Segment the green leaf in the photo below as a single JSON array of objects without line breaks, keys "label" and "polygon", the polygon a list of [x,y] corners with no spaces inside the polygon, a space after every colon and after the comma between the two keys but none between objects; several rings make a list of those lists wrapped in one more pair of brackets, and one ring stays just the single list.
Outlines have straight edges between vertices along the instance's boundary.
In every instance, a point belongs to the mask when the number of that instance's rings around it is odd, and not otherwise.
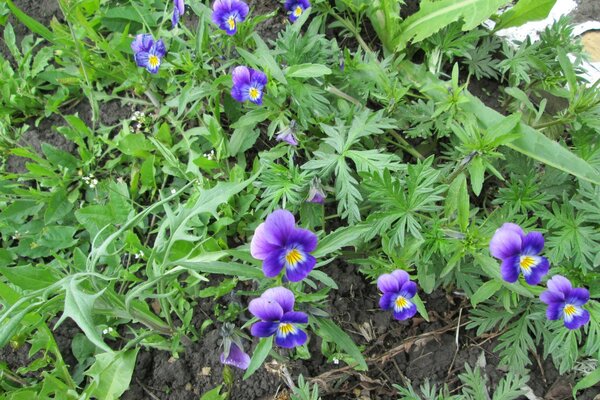
[{"label": "green leaf", "polygon": [[313,317],[319,327],[325,335],[335,342],[337,346],[338,346],[354,359],[358,364],[357,369],[365,371],[368,370],[367,364],[360,350],[347,333],[346,333],[331,320],[319,317]]},{"label": "green leaf", "polygon": [[264,277],[261,269],[241,264],[230,262],[220,262],[216,261],[212,262],[195,262],[192,260],[179,260],[173,263],[181,267],[198,272],[236,276],[240,278],[246,278],[263,279]]},{"label": "green leaf", "polygon": [[469,224],[469,219],[470,205],[469,196],[467,188],[466,178],[464,174],[462,174],[456,179],[460,181],[457,195],[458,219],[462,232],[466,232]]},{"label": "green leaf", "polygon": [[91,342],[104,351],[109,352],[113,351],[103,340],[93,320],[93,307],[96,299],[102,295],[105,289],[93,295],[82,291],[78,286],[83,278],[73,278],[66,281],[63,286],[65,291],[65,299],[64,312],[56,325],[58,325],[68,317],[74,320]]},{"label": "green leaf", "polygon": [[267,357],[272,348],[274,337],[270,336],[271,337],[261,338],[253,353],[250,363],[243,377],[244,381],[245,380],[250,377],[263,363]]},{"label": "green leaf", "polygon": [[320,64],[315,64],[308,63],[304,64],[292,65],[285,70],[285,75],[289,78],[313,78],[320,77],[324,75],[328,75],[332,73],[331,69],[325,66]]},{"label": "green leaf", "polygon": [[471,162],[468,168],[471,181],[471,185],[474,193],[477,197],[480,194],[483,186],[485,168],[483,164],[482,160],[480,156],[476,156]]},{"label": "green leaf", "polygon": [[44,289],[60,280],[60,277],[54,268],[50,267],[42,266],[20,265],[22,266],[10,267],[0,267],[0,271],[1,275],[13,284],[24,290],[37,290]]},{"label": "green leaf", "polygon": [[499,290],[503,287],[502,282],[498,280],[494,279],[486,282],[482,285],[479,288],[471,297],[471,302],[473,306],[475,306],[480,303],[488,299]]},{"label": "green leaf", "polygon": [[221,394],[220,393],[221,390],[223,385],[220,385],[215,388],[203,394],[200,400],[225,400],[227,397]]},{"label": "green leaf", "polygon": [[317,249],[312,253],[314,257],[321,258],[341,249],[341,248],[349,246],[356,243],[362,235],[370,230],[370,227],[366,225],[353,225],[355,226],[342,227],[333,232],[328,234],[321,240],[319,242]]},{"label": "green leaf", "polygon": [[576,398],[577,391],[589,388],[595,385],[600,382],[600,368],[596,368],[596,369],[577,382],[578,383],[574,386],[572,394]]},{"label": "green leaf", "polygon": [[9,8],[14,15],[19,20],[28,28],[34,33],[53,43],[54,39],[54,34],[43,25],[23,12],[22,10],[15,6],[12,0],[5,0]]},{"label": "green leaf", "polygon": [[136,349],[123,352],[118,352],[104,353],[96,355],[96,362],[84,373],[92,378],[85,392],[89,397],[106,400],[115,400],[120,398],[121,396],[129,387],[139,349]]},{"label": "green leaf", "polygon": [[416,305],[418,313],[428,322],[430,321],[428,314],[428,313],[423,302],[419,296],[415,295],[412,299],[413,303]]},{"label": "green leaf", "polygon": [[418,12],[412,15],[402,22],[399,27],[399,34],[396,38],[395,43],[399,49],[403,49],[409,41],[418,42],[430,36],[459,19],[463,20],[462,30],[467,31],[473,29],[487,19],[501,7],[511,0],[423,0],[420,4],[420,8]]},{"label": "green leaf", "polygon": [[498,19],[494,29],[495,31],[511,27],[520,26],[528,22],[542,20],[548,16],[556,1],[557,0],[519,0],[517,4],[502,14]]}]

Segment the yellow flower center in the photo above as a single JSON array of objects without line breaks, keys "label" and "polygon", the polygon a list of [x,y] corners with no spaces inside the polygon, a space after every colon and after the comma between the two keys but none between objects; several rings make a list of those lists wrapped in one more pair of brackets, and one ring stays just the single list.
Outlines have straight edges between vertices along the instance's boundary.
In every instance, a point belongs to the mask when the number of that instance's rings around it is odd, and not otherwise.
[{"label": "yellow flower center", "polygon": [[536,260],[533,257],[529,256],[521,256],[520,261],[520,266],[523,270],[528,271],[536,264]]},{"label": "yellow flower center", "polygon": [[295,265],[303,259],[302,253],[298,250],[296,249],[292,249],[286,253],[285,258],[286,262],[290,265]]},{"label": "yellow flower center", "polygon": [[395,301],[395,304],[396,308],[401,309],[405,308],[409,306],[409,302],[406,298],[402,296],[398,296]]},{"label": "yellow flower center", "polygon": [[297,17],[299,17],[302,13],[303,9],[299,6],[298,5],[294,11],[294,15]]},{"label": "yellow flower center", "polygon": [[569,317],[574,316],[572,315],[576,314],[576,308],[574,305],[568,304],[564,307],[564,314]]},{"label": "yellow flower center", "polygon": [[280,333],[284,336],[294,332],[295,330],[295,326],[289,323],[281,323],[278,328]]},{"label": "yellow flower center", "polygon": [[150,55],[148,59],[148,64],[149,62],[150,67],[154,68],[158,66],[160,63],[160,59],[155,55]]},{"label": "yellow flower center", "polygon": [[249,90],[249,95],[252,100],[256,100],[259,96],[260,95],[260,91],[256,88],[255,87],[251,87]]},{"label": "yellow flower center", "polygon": [[234,16],[230,16],[227,21],[230,30],[234,30],[235,28],[235,20]]}]

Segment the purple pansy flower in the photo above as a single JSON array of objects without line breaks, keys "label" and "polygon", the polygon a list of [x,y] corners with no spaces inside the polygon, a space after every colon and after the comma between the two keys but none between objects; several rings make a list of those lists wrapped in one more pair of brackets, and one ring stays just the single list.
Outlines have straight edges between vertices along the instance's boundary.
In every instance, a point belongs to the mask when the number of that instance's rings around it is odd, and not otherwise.
[{"label": "purple pansy flower", "polygon": [[131,47],[134,53],[137,66],[146,68],[149,72],[154,74],[158,72],[162,59],[166,53],[166,49],[164,43],[161,39],[154,41],[153,36],[149,34],[138,34],[131,44]]},{"label": "purple pansy flower", "polygon": [[233,366],[244,370],[248,368],[250,361],[250,356],[244,352],[242,347],[235,342],[230,342],[229,350],[222,353],[220,357],[220,361],[224,364]]},{"label": "purple pansy flower", "polygon": [[213,4],[213,8],[212,21],[222,29],[229,35],[235,34],[237,30],[237,26],[239,22],[243,22],[248,14],[249,8],[247,4],[240,0],[216,0]]},{"label": "purple pansy flower", "polygon": [[284,141],[293,146],[297,146],[299,144],[295,135],[296,127],[296,123],[293,119],[290,123],[289,127],[288,127],[284,129],[276,136],[276,140],[279,141]]},{"label": "purple pansy flower", "polygon": [[268,82],[266,75],[262,72],[243,66],[238,66],[233,70],[232,75],[233,85],[231,91],[232,97],[239,102],[243,102],[248,100],[256,104],[262,104],[262,100],[264,89]]},{"label": "purple pansy flower", "polygon": [[307,339],[307,334],[296,325],[308,323],[308,317],[304,312],[293,311],[295,297],[291,291],[283,287],[276,287],[265,291],[260,297],[251,301],[249,305],[249,311],[255,316],[263,320],[252,325],[251,330],[252,335],[259,337],[267,337],[275,335],[275,342],[278,346],[289,348],[303,345]]},{"label": "purple pansy flower", "polygon": [[547,273],[549,269],[549,263],[546,258],[538,255],[542,250],[544,246],[544,239],[541,233],[537,232],[530,232],[526,235],[521,227],[512,223],[505,223],[501,228],[497,229],[490,242],[490,253],[496,258],[502,260],[501,270],[501,274],[504,280],[511,283],[516,282],[521,271],[527,283],[531,285],[537,285]]},{"label": "purple pansy flower", "polygon": [[308,202],[320,204],[324,204],[325,199],[326,195],[321,184],[319,179],[315,178],[312,182],[309,190],[308,197],[306,201]]},{"label": "purple pansy flower", "polygon": [[408,273],[402,270],[396,270],[389,274],[383,274],[378,278],[377,283],[379,290],[383,293],[379,303],[380,307],[384,310],[388,310],[393,309],[393,315],[396,320],[405,320],[414,316],[417,310],[415,304],[410,300],[416,295],[417,286],[415,282],[410,281]]},{"label": "purple pansy flower", "polygon": [[172,27],[174,27],[178,24],[180,17],[184,14],[185,10],[185,5],[184,0],[174,0],[174,9],[172,19]]},{"label": "purple pansy flower", "polygon": [[308,0],[286,0],[284,7],[288,11],[290,22],[294,22],[301,16],[304,11],[311,6],[310,1]]},{"label": "purple pansy flower", "polygon": [[263,261],[263,271],[266,277],[276,277],[284,268],[286,278],[292,282],[298,282],[307,276],[316,264],[316,259],[309,253],[316,249],[318,239],[314,233],[308,230],[296,227],[294,217],[288,210],[276,210],[267,217],[266,221],[257,227],[251,242],[251,253],[253,257]]},{"label": "purple pansy flower", "polygon": [[589,291],[584,288],[573,288],[571,282],[566,278],[560,275],[556,275],[547,282],[548,289],[540,294],[540,300],[548,305],[546,315],[549,320],[557,320],[563,317],[565,327],[572,330],[577,329],[589,322],[590,318],[589,312],[581,307],[589,301]]}]

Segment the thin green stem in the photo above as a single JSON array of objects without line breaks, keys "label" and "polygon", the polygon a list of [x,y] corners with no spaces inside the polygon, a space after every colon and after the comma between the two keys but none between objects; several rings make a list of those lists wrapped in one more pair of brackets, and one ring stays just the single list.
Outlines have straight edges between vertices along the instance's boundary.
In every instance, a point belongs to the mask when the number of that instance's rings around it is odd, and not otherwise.
[{"label": "thin green stem", "polygon": [[394,131],[389,131],[390,134],[399,142],[399,146],[408,153],[420,160],[423,160],[425,157],[408,142],[398,133]]}]

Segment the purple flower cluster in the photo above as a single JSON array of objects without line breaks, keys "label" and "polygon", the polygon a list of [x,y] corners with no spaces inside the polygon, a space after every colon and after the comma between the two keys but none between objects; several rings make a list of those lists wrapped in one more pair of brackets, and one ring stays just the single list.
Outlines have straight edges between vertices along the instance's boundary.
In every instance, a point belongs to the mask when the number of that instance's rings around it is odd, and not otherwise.
[{"label": "purple flower cluster", "polygon": [[[529,285],[537,285],[548,272],[550,266],[548,261],[545,257],[539,256],[544,246],[544,238],[540,232],[530,232],[526,235],[521,227],[512,223],[505,223],[495,233],[490,242],[490,251],[493,256],[502,260],[501,271],[502,278],[506,281],[512,283],[517,281],[521,272]],[[581,307],[589,300],[589,291],[584,288],[573,288],[571,282],[563,276],[556,275],[547,282],[547,290],[540,294],[540,300],[548,305],[546,316],[550,320],[557,320],[563,318],[565,327],[569,329],[576,329],[588,323],[590,316],[589,312]]]},{"label": "purple flower cluster", "polygon": [[549,263],[547,259],[539,255],[544,246],[544,239],[540,232],[530,232],[526,235],[521,227],[512,223],[506,223],[496,231],[490,243],[490,250],[492,255],[502,261],[501,270],[501,274],[504,280],[511,283],[516,282],[521,272],[529,285],[537,285],[548,272],[549,268]]},{"label": "purple flower cluster", "polygon": [[234,35],[237,31],[238,23],[243,22],[246,18],[250,9],[247,4],[240,0],[216,0],[213,4],[213,9],[212,20],[219,28],[223,30],[229,35]]},{"label": "purple flower cluster", "polygon": [[307,334],[297,325],[308,323],[308,317],[305,313],[293,310],[295,301],[294,295],[290,290],[283,287],[277,287],[267,290],[258,298],[251,301],[249,305],[249,311],[256,317],[262,320],[254,323],[251,328],[252,335],[259,337],[267,337],[275,335],[275,343],[279,346],[286,348],[291,348],[303,345],[307,339]]},{"label": "purple flower cluster", "polygon": [[284,6],[288,13],[289,18],[291,22],[295,22],[302,14],[305,10],[309,8],[311,5],[309,0],[286,0]]},{"label": "purple flower cluster", "polygon": [[389,274],[383,274],[378,278],[377,283],[379,290],[383,293],[379,303],[380,307],[384,310],[392,310],[394,318],[398,320],[405,320],[414,316],[417,310],[415,304],[410,300],[415,296],[417,289],[416,283],[411,281],[408,273],[402,270],[396,270]]},{"label": "purple flower cluster", "polygon": [[266,221],[257,227],[251,242],[251,254],[255,258],[263,261],[263,273],[269,278],[278,276],[284,269],[286,279],[292,282],[297,282],[305,278],[315,266],[317,260],[309,253],[316,249],[318,238],[312,231],[296,227],[293,214],[286,210],[276,210],[267,217]]},{"label": "purple flower cluster", "polygon": [[140,67],[146,68],[149,72],[153,74],[157,73],[161,63],[162,58],[166,55],[166,49],[164,43],[161,39],[155,41],[152,35],[148,34],[138,34],[131,44],[131,47],[134,53],[136,64]]}]

